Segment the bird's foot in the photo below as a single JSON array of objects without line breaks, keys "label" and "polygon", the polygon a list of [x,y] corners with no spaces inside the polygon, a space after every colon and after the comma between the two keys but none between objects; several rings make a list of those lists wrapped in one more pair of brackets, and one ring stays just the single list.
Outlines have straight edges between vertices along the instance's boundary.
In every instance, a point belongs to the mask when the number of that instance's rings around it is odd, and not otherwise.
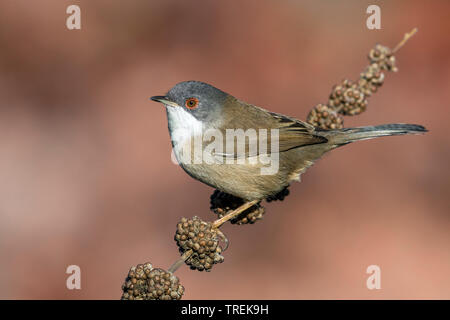
[{"label": "bird's foot", "polygon": [[[243,199],[226,193],[218,190],[215,190],[211,197],[211,205],[210,209],[221,218],[225,216],[230,212],[236,209],[245,203]],[[239,215],[230,220],[231,223],[240,225],[245,224],[252,224],[257,221],[262,219],[265,212],[265,208],[258,203],[257,203],[239,214]]]},{"label": "bird's foot", "polygon": [[259,200],[252,200],[254,201],[244,202],[242,205],[235,209],[226,213],[224,216],[217,220],[213,222],[213,228],[218,228],[222,225],[227,221],[237,217],[242,213],[251,207],[259,203],[261,201]]}]

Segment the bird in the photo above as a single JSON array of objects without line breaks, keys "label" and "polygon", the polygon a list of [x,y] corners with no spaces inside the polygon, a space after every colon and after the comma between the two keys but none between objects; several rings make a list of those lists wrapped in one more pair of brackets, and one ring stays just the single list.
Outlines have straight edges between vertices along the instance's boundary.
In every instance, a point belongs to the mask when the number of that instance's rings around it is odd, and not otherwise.
[{"label": "bird", "polygon": [[[276,195],[295,181],[300,181],[300,176],[320,158],[329,151],[356,141],[388,136],[426,133],[427,129],[421,125],[400,123],[327,130],[319,128],[298,119],[270,111],[245,102],[207,83],[198,81],[185,81],[177,84],[164,95],[154,96],[149,99],[164,104],[167,115],[169,132],[175,157],[185,172],[195,179],[218,190],[250,202],[260,201]],[[239,145],[230,151],[224,147],[220,150],[210,150],[214,161],[183,161],[184,150],[193,155],[193,140],[203,141],[202,136],[211,131],[225,137],[230,130],[275,132],[275,138],[257,134],[256,139],[245,139],[243,148],[240,153],[236,151]],[[252,148],[256,145],[260,146],[267,144],[265,155],[274,157],[277,161],[276,171],[268,174],[262,174],[262,169],[267,168],[269,164],[254,160],[263,154],[263,149]],[[200,151],[205,151],[206,146],[202,143]],[[237,165],[238,160],[243,160]]]}]

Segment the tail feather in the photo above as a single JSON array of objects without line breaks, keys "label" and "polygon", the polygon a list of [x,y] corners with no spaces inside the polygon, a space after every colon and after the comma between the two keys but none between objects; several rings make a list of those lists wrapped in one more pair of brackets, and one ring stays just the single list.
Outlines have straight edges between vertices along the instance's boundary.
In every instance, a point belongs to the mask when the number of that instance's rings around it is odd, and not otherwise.
[{"label": "tail feather", "polygon": [[325,136],[329,141],[329,143],[337,145],[344,145],[355,141],[369,139],[386,136],[400,135],[411,134],[422,134],[428,131],[426,128],[420,125],[410,124],[385,124],[387,125],[370,126],[351,128],[347,128],[336,130],[327,131]]}]

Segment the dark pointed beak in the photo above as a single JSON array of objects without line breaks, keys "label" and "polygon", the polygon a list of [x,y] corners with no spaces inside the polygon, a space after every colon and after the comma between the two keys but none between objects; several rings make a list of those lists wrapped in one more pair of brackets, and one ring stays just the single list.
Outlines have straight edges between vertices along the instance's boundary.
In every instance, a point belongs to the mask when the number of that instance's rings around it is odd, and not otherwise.
[{"label": "dark pointed beak", "polygon": [[156,102],[162,103],[166,106],[171,106],[176,107],[179,105],[169,99],[168,97],[164,96],[154,96],[150,98],[150,99]]},{"label": "dark pointed beak", "polygon": [[165,96],[154,96],[150,98],[150,99],[154,101],[163,103],[163,101],[167,101],[169,99]]}]

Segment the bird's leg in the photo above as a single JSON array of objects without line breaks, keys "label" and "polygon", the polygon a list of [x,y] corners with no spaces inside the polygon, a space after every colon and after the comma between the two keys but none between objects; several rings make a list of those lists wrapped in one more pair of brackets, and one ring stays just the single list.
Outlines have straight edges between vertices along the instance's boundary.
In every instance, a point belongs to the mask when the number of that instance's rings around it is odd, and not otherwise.
[{"label": "bird's leg", "polygon": [[252,201],[246,202],[234,210],[231,211],[221,218],[213,222],[212,228],[218,228],[224,224],[227,221],[236,217],[240,214],[246,210],[259,202],[259,200],[254,200]]}]

